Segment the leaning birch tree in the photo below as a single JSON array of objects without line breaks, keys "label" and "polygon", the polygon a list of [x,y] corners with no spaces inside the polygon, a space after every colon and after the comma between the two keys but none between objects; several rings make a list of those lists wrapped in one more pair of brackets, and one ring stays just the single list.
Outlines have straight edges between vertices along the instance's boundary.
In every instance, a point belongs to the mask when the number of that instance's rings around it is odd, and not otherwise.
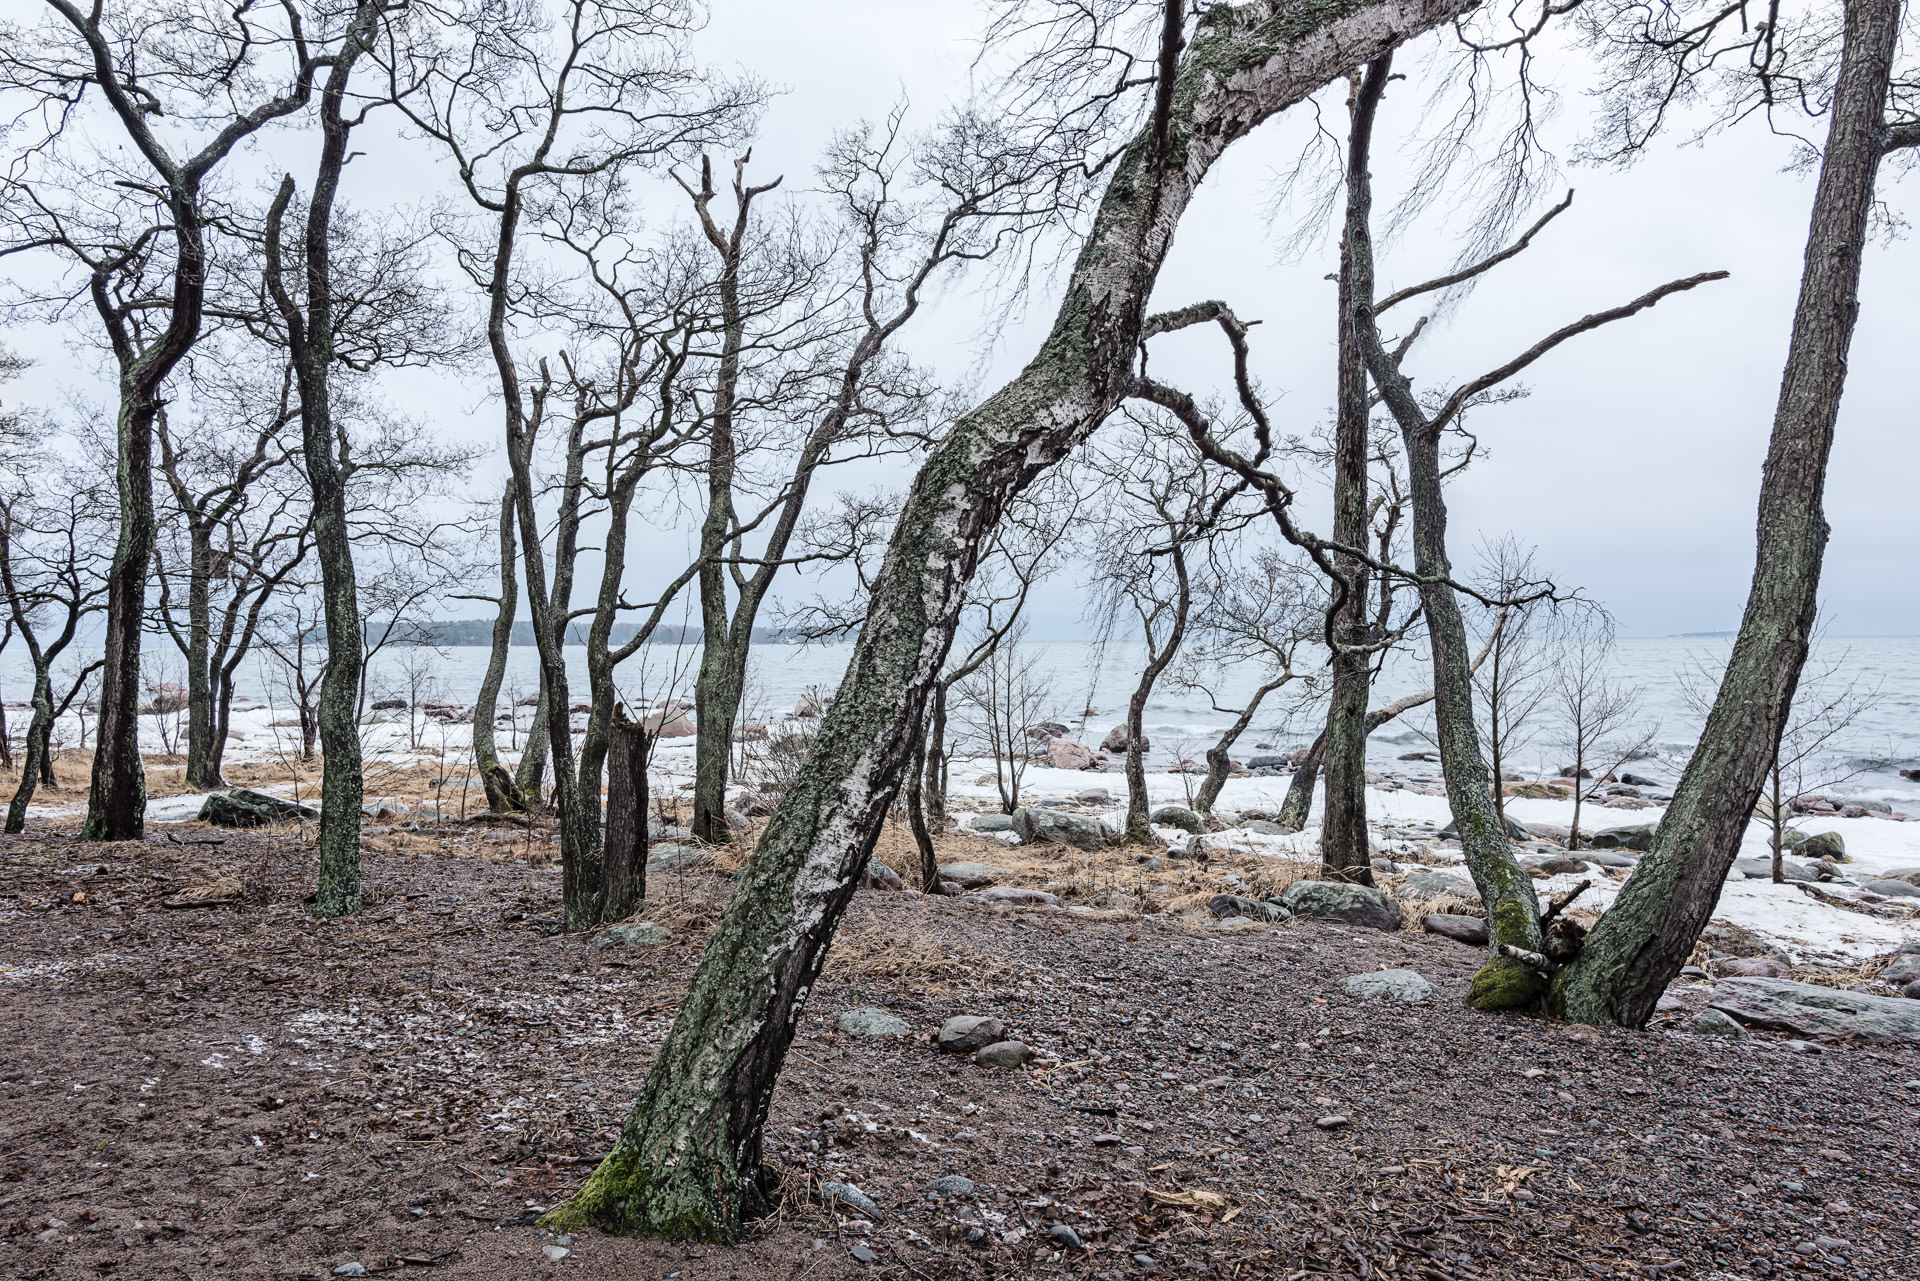
[{"label": "leaning birch tree", "polygon": [[[1106,181],[1050,332],[1021,374],[960,420],[929,454],[907,494],[846,676],[806,759],[766,827],[692,979],[688,994],[611,1151],[584,1186],[548,1216],[550,1223],[687,1238],[728,1239],[770,1202],[762,1166],[764,1121],[795,1026],[914,754],[929,692],[940,676],[970,577],[1007,502],[1091,435],[1129,394],[1153,285],[1196,188],[1231,145],[1332,79],[1472,7],[1462,0],[1361,0],[1280,4],[1264,2],[1212,7],[1189,29],[1184,3],[1167,3],[1148,53],[1086,56],[1081,83],[1108,86],[1108,55],[1140,63],[1121,83],[1138,86],[1150,103],[1132,123],[1110,125],[1121,144],[1104,167]],[[1113,49],[1109,32],[1079,28],[1066,16],[1048,48]],[[1109,111],[1127,110],[1137,97],[1109,96]]]}]

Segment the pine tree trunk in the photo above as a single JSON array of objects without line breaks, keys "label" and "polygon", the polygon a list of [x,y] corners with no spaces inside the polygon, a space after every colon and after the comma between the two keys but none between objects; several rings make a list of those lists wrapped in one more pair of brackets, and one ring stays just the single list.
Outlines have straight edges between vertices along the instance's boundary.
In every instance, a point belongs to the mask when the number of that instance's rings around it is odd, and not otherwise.
[{"label": "pine tree trunk", "polygon": [[764,1119],[794,1028],[911,761],[928,698],[938,681],[971,576],[1006,502],[1091,434],[1128,394],[1149,292],[1195,186],[1231,143],[1331,79],[1468,7],[1459,0],[1349,1],[1274,16],[1264,6],[1210,10],[1169,94],[1171,117],[1148,127],[1120,156],[1048,339],[1023,374],[957,423],[932,450],[908,492],[845,678],[814,743],[762,836],[702,956],[685,1001],[609,1156],[579,1192],[547,1217],[551,1224],[714,1240],[731,1238],[769,1202],[761,1168]]},{"label": "pine tree trunk", "polygon": [[1557,978],[1551,1004],[1566,1017],[1581,1022],[1641,1027],[1689,954],[1716,904],[1766,777],[1773,748],[1786,722],[1813,631],[1828,526],[1821,502],[1857,311],[1861,265],[1885,134],[1884,115],[1902,8],[1897,0],[1846,0],[1844,42],[1827,141],[1811,214],[1802,281],[1760,492],[1756,563],[1746,611],[1713,707],[1652,844],[1575,962]]}]

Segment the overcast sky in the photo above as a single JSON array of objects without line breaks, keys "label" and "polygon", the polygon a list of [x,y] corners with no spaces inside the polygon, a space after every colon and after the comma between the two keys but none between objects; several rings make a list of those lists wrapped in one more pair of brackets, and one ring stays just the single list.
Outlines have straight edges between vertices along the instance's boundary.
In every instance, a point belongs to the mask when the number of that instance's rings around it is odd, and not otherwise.
[{"label": "overcast sky", "polygon": [[[1489,450],[1452,489],[1452,542],[1462,562],[1480,537],[1510,531],[1538,547],[1541,567],[1612,608],[1626,636],[1721,630],[1737,626],[1751,568],[1755,497],[1798,280],[1812,177],[1784,171],[1791,149],[1756,124],[1690,148],[1671,140],[1629,171],[1569,167],[1563,175],[1578,199],[1524,257],[1497,272],[1418,347],[1408,366],[1418,382],[1454,382],[1500,362],[1561,324],[1678,276],[1724,268],[1733,278],[1668,300],[1649,313],[1574,341],[1530,370],[1528,400],[1480,412],[1475,425]],[[982,9],[970,0],[717,1],[701,54],[751,70],[781,88],[755,144],[755,169],[805,181],[829,133],[906,97],[925,109],[964,96]],[[1908,586],[1920,515],[1912,490],[1914,299],[1920,290],[1914,242],[1903,239],[1871,248],[1826,505],[1833,528],[1824,583],[1825,610],[1834,635],[1920,634],[1920,598]],[[1155,296],[1156,309],[1218,296],[1261,325],[1255,332],[1256,366],[1286,429],[1304,431],[1325,420],[1332,391],[1332,246],[1284,263],[1267,217],[1273,174],[1297,153],[1309,126],[1299,110],[1229,151],[1185,219]],[[982,303],[950,292],[912,330],[912,352],[955,377],[981,370]],[[452,381],[417,377],[397,383],[394,395],[451,433],[498,439],[498,422],[478,375]],[[1439,209],[1382,259],[1382,290],[1442,272],[1458,254]],[[374,146],[348,179],[356,194],[430,190],[432,170],[407,146]],[[1051,291],[996,336],[980,385],[986,391],[1028,359],[1054,307]],[[1199,335],[1155,352],[1160,370],[1197,389],[1216,385],[1225,367],[1218,341]],[[43,335],[14,333],[8,341],[41,361],[23,387],[29,397],[50,397],[87,374]],[[1391,144],[1419,109],[1416,93],[1387,97],[1374,172],[1389,191],[1401,164]],[[1082,635],[1076,594],[1049,592],[1034,625],[1037,639]],[[1568,156],[1587,106],[1570,91],[1548,139]],[[1911,183],[1883,190],[1895,211],[1910,203]],[[1325,530],[1325,501],[1309,495],[1308,523]],[[658,564],[679,556],[678,535],[666,534]],[[1548,75],[1577,87],[1570,65]],[[281,141],[270,163],[299,145]]]}]

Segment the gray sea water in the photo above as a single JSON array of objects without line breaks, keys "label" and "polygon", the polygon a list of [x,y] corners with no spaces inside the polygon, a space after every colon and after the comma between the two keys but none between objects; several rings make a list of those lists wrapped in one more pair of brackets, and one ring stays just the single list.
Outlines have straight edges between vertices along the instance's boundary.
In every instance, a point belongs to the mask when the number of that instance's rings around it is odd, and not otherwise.
[{"label": "gray sea water", "polygon": [[[1920,807],[1920,785],[1899,777],[1898,769],[1920,767],[1920,637],[1827,638],[1818,643],[1809,669],[1833,669],[1829,688],[1850,683],[1875,692],[1853,723],[1835,737],[1819,776],[1852,775],[1837,791]],[[1697,743],[1700,719],[1686,695],[1686,685],[1702,686],[1701,671],[1717,674],[1731,645],[1730,638],[1632,638],[1618,642],[1613,658],[1615,675],[1641,689],[1639,724],[1656,732],[1653,757],[1631,768],[1657,778],[1672,779]],[[1138,645],[1055,642],[1023,646],[1035,660],[1041,719],[1061,721],[1092,744],[1119,722],[1144,661]],[[1195,674],[1204,687],[1164,677],[1147,704],[1145,728],[1159,759],[1200,758],[1264,675],[1257,669],[1227,667]],[[851,646],[767,644],[753,651],[745,713],[748,719],[780,719],[807,693],[832,694],[843,677]],[[385,649],[372,663],[372,691],[471,704],[483,674],[488,652],[472,646],[440,650]],[[634,704],[689,697],[698,660],[698,647],[648,646],[619,672],[621,695]],[[1274,695],[1236,747],[1236,755],[1254,754],[1260,742],[1286,750],[1311,741],[1324,711],[1304,684]],[[1543,706],[1533,721],[1530,741],[1511,758],[1512,767],[1533,776],[1555,773],[1566,755],[1552,709]],[[1370,759],[1379,769],[1395,768],[1399,755],[1424,748],[1430,719],[1417,712],[1376,732],[1369,744]],[[1389,656],[1376,683],[1375,704],[1430,686],[1430,669],[1423,649]],[[23,654],[0,653],[0,693],[10,705],[9,723],[16,735],[25,725],[19,703],[30,690]],[[272,662],[251,663],[238,684],[243,698],[288,703]],[[503,700],[530,697],[536,687],[536,654],[531,647],[514,648]],[[179,680],[179,659],[164,639],[149,638],[149,681]],[[584,650],[571,646],[567,657],[575,691],[585,690]],[[955,733],[965,733],[965,711],[955,710]]]}]

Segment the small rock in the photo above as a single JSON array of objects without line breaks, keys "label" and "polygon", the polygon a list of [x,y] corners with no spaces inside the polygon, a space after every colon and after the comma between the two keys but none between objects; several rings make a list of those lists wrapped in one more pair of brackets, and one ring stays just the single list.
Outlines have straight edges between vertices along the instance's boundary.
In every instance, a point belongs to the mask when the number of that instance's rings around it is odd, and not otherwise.
[{"label": "small rock", "polygon": [[1173,827],[1179,830],[1196,835],[1203,831],[1204,824],[1200,815],[1191,809],[1176,805],[1166,805],[1153,810],[1149,816],[1149,821],[1156,825]]},{"label": "small rock", "polygon": [[970,825],[972,831],[990,833],[1014,830],[1014,821],[1012,816],[1004,813],[985,813],[974,815]]},{"label": "small rock", "polygon": [[1443,896],[1451,896],[1479,902],[1481,894],[1469,880],[1445,872],[1425,871],[1411,874],[1402,882],[1397,892],[1409,900],[1420,901]]},{"label": "small rock", "polygon": [[974,1181],[959,1175],[948,1175],[936,1179],[928,1184],[926,1190],[929,1196],[935,1198],[955,1198],[970,1195],[975,1189]]},{"label": "small rock", "polygon": [[1032,1055],[1032,1049],[1019,1040],[1005,1040],[990,1044],[979,1050],[973,1060],[978,1066],[1011,1069],[1021,1067]]},{"label": "small rock", "polygon": [[1341,989],[1348,994],[1368,1000],[1386,998],[1408,1003],[1418,1003],[1430,999],[1434,993],[1432,985],[1421,975],[1411,969],[1392,968],[1384,970],[1351,975],[1340,982]]},{"label": "small rock", "polygon": [[[1510,838],[1517,841],[1524,841],[1532,839],[1532,833],[1513,816],[1507,815],[1505,819],[1505,828]],[[1450,820],[1436,835],[1437,840],[1460,840],[1457,820]]]},{"label": "small rock", "polygon": [[939,879],[960,883],[964,888],[973,889],[984,888],[993,884],[998,880],[1013,874],[1008,870],[988,865],[970,862],[959,862],[942,865],[938,868]]},{"label": "small rock", "polygon": [[873,1250],[862,1244],[855,1244],[848,1252],[850,1256],[857,1261],[864,1263],[872,1263],[877,1261],[878,1256]]},{"label": "small rock", "polygon": [[870,858],[866,870],[864,881],[867,888],[879,890],[897,891],[903,888],[904,882],[897,872],[877,858]]},{"label": "small rock", "polygon": [[1004,1040],[1005,1026],[998,1018],[991,1016],[959,1015],[946,1020],[936,1037],[936,1048],[944,1053],[963,1054],[976,1051]]},{"label": "small rock", "polygon": [[906,1035],[911,1032],[911,1027],[906,1021],[882,1009],[866,1007],[842,1012],[837,1021],[840,1029],[851,1034],[870,1037],[885,1037]]},{"label": "small rock", "polygon": [[1797,845],[1796,852],[1803,858],[1814,860],[1825,858],[1835,862],[1849,862],[1842,835],[1837,832],[1822,832],[1807,837]]},{"label": "small rock", "polygon": [[1483,918],[1439,913],[1430,913],[1425,916],[1423,922],[1425,931],[1463,943],[1478,946],[1485,946],[1489,940],[1487,923]]},{"label": "small rock", "polygon": [[1131,1256],[1131,1261],[1138,1267],[1150,1269],[1158,1265],[1154,1257],[1143,1253],[1137,1253]]},{"label": "small rock", "polygon": [[546,1244],[541,1247],[541,1251],[547,1261],[556,1263],[569,1257],[571,1250],[555,1244]]},{"label": "small rock", "polygon": [[360,1262],[354,1261],[337,1266],[331,1270],[331,1275],[338,1277],[366,1277],[370,1274]]},{"label": "small rock", "polygon": [[1735,1020],[1720,1010],[1710,1008],[1700,1012],[1681,1025],[1683,1029],[1695,1035],[1722,1037],[1737,1039],[1749,1036],[1748,1032]]},{"label": "small rock", "polygon": [[1594,834],[1589,842],[1594,849],[1602,850],[1620,848],[1644,852],[1650,849],[1657,827],[1656,823],[1608,829]]},{"label": "small rock", "polygon": [[1112,800],[1110,792],[1104,788],[1089,788],[1075,794],[1073,799],[1079,804],[1091,806],[1103,806],[1111,804]]},{"label": "small rock", "polygon": [[1078,1250],[1083,1248],[1080,1239],[1074,1229],[1065,1224],[1056,1223],[1049,1227],[1046,1234],[1048,1241],[1064,1250]]},{"label": "small rock", "polygon": [[1316,1119],[1314,1123],[1317,1128],[1329,1131],[1347,1126],[1351,1123],[1345,1115],[1325,1115]]},{"label": "small rock", "polygon": [[647,860],[648,873],[658,872],[703,870],[714,866],[714,858],[710,853],[693,846],[668,843],[652,847]]},{"label": "small rock", "polygon": [[638,946],[658,946],[672,941],[672,934],[668,929],[654,922],[621,922],[601,930],[588,939],[588,945],[597,948],[608,948]]},{"label": "small rock", "polygon": [[856,1186],[850,1183],[829,1181],[819,1184],[819,1195],[823,1201],[837,1201],[858,1213],[877,1222],[884,1221],[885,1215],[873,1200]]},{"label": "small rock", "polygon": [[1570,874],[1578,874],[1588,870],[1586,863],[1579,859],[1567,857],[1557,857],[1543,860],[1532,865],[1551,875]]},{"label": "small rock", "polygon": [[1271,836],[1288,835],[1287,830],[1277,823],[1263,819],[1249,819],[1239,824],[1239,830],[1253,834]]},{"label": "small rock", "polygon": [[1717,963],[1716,972],[1722,977],[1746,977],[1791,978],[1792,972],[1790,967],[1771,957],[1748,957],[1744,958],[1730,958]]},{"label": "small rock", "polygon": [[970,900],[989,903],[1005,902],[1009,903],[1032,904],[1054,907],[1060,906],[1058,898],[1047,892],[1020,887],[1006,886],[995,886],[967,895]]}]

